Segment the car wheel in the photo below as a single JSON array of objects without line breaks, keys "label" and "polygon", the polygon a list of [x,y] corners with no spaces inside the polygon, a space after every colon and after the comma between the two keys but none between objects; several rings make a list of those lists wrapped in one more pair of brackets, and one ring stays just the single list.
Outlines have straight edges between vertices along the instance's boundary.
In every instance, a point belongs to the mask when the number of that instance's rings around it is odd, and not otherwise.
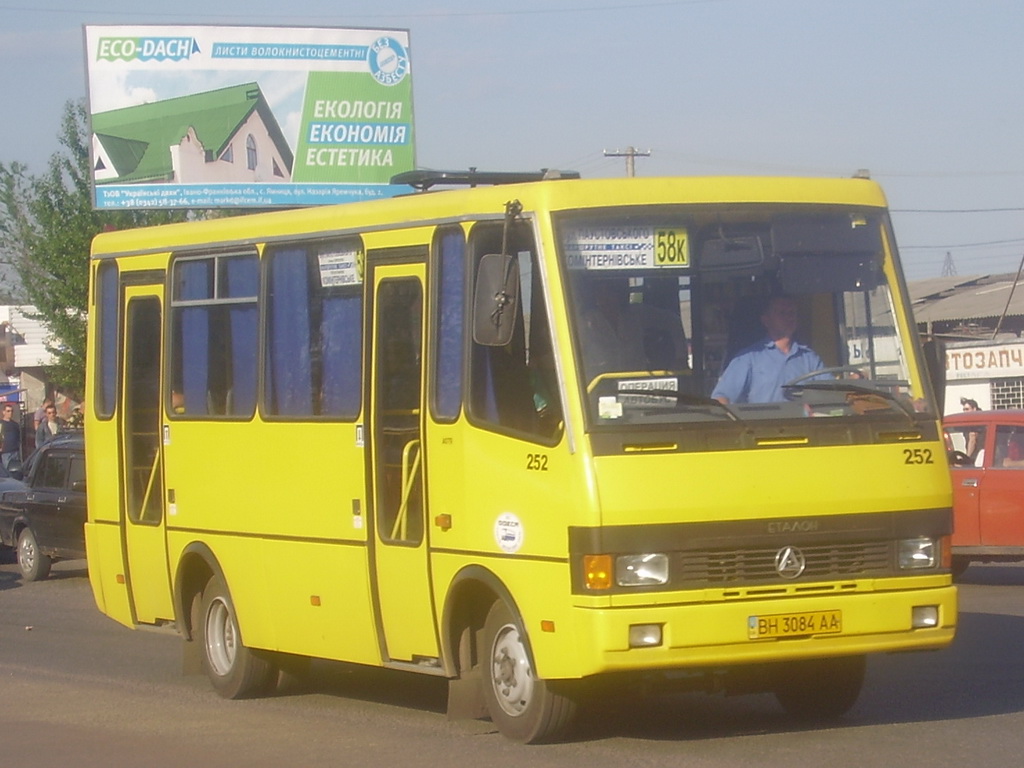
[{"label": "car wheel", "polygon": [[533,671],[521,625],[506,604],[499,600],[492,605],[485,622],[481,657],[483,697],[492,720],[502,734],[515,741],[530,743],[554,740],[566,731],[576,715],[576,702],[552,682],[536,678]]},{"label": "car wheel", "polygon": [[243,643],[234,607],[224,581],[217,575],[210,579],[203,593],[199,627],[203,667],[215,690],[224,698],[235,699],[252,697],[266,693],[276,681],[277,669],[266,655],[246,647]]},{"label": "car wheel", "polygon": [[960,555],[954,555],[952,558],[951,570],[952,576],[954,580],[958,579],[963,576],[970,565],[971,561],[969,557]]},{"label": "car wheel", "polygon": [[17,559],[22,578],[26,581],[36,581],[46,579],[49,575],[52,563],[51,558],[40,551],[35,536],[30,528],[26,527],[19,534],[17,544]]}]

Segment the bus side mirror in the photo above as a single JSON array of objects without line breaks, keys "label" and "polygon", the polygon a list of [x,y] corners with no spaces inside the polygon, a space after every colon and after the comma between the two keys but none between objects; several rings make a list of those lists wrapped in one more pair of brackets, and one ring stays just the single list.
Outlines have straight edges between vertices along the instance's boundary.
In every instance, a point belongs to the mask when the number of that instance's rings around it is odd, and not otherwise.
[{"label": "bus side mirror", "polygon": [[506,254],[485,254],[480,260],[477,272],[473,305],[473,339],[478,344],[486,346],[506,346],[511,340],[515,326],[519,295],[519,271],[516,257]]}]

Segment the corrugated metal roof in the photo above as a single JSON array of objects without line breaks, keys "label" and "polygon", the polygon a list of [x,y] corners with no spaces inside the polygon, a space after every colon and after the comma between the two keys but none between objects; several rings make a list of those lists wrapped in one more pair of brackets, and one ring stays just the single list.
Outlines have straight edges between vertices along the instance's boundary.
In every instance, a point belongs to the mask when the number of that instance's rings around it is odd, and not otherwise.
[{"label": "corrugated metal roof", "polygon": [[988,278],[988,275],[977,275],[969,277],[955,276],[945,276],[910,282],[908,288],[911,301],[914,303],[943,294],[963,286],[968,287]]},{"label": "corrugated metal roof", "polygon": [[41,344],[26,344],[24,345],[16,345],[14,348],[15,355],[14,360],[14,366],[18,369],[26,369],[43,367],[52,365],[56,362],[54,356]]},{"label": "corrugated metal roof", "polygon": [[[911,297],[915,319],[922,323],[927,322],[997,318],[1007,309],[1007,316],[1024,316],[1024,285],[1013,286],[1016,274],[986,275],[959,278],[955,277],[939,278],[911,283],[908,287]],[[942,281],[948,281],[946,287],[942,288]]]},{"label": "corrugated metal roof", "polygon": [[54,364],[54,357],[46,348],[46,342],[51,335],[42,322],[31,317],[37,311],[35,307],[26,305],[19,306],[3,305],[0,309],[0,322],[6,322],[11,330],[19,339],[13,346],[15,369],[36,368]]}]

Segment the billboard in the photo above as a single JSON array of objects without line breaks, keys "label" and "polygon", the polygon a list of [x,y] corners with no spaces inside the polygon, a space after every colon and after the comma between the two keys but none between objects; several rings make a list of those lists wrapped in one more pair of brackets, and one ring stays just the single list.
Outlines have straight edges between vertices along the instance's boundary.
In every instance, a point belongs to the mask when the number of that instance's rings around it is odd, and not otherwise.
[{"label": "billboard", "polygon": [[415,169],[409,31],[386,29],[217,26],[84,26],[91,136],[94,206],[99,209],[143,208],[292,207],[378,198],[409,191],[407,186],[389,184],[392,175]]}]

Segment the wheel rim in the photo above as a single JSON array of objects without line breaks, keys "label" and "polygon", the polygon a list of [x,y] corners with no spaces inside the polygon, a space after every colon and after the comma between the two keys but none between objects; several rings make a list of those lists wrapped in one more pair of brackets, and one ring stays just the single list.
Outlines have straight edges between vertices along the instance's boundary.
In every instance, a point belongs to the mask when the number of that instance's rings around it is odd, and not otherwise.
[{"label": "wheel rim", "polygon": [[26,572],[31,571],[35,566],[37,556],[34,543],[28,535],[22,535],[19,539],[19,548],[18,552],[21,569]]},{"label": "wheel rim", "polygon": [[506,624],[499,629],[493,642],[491,656],[491,681],[496,700],[503,711],[512,717],[522,715],[530,705],[533,697],[534,681],[527,654],[518,629],[514,624]]},{"label": "wheel rim", "polygon": [[217,598],[210,605],[206,618],[206,652],[213,672],[221,677],[229,674],[234,664],[237,653],[237,635],[230,609],[222,598]]}]

